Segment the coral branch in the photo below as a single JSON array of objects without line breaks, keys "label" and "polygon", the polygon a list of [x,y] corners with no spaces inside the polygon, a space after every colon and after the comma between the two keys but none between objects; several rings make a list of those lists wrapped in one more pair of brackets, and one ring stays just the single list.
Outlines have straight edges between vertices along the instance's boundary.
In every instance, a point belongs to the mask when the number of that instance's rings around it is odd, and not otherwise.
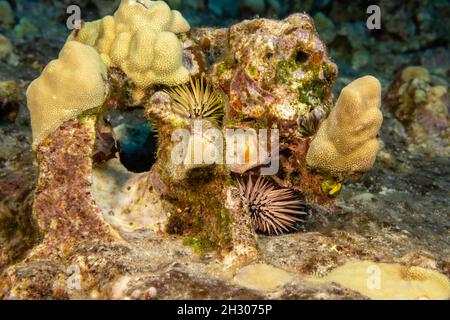
[{"label": "coral branch", "polygon": [[379,149],[379,143],[376,138],[382,123],[382,114],[380,110],[381,88],[379,81],[371,76],[365,76],[354,81],[344,88],[341,93],[336,105],[332,110],[328,118],[323,122],[309,148],[306,160],[310,167],[333,173],[350,173],[367,171],[372,167]]}]

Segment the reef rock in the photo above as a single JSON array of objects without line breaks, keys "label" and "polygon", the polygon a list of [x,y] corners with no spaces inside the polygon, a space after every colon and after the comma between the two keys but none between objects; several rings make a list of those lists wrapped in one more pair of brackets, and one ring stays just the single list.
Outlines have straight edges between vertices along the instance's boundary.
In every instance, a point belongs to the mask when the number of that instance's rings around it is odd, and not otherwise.
[{"label": "reef rock", "polygon": [[24,256],[27,250],[37,243],[38,235],[38,230],[34,220],[31,215],[31,211],[33,204],[33,197],[37,179],[37,167],[33,165],[34,155],[29,151],[31,148],[31,139],[28,131],[23,128],[3,127],[0,130],[0,163],[3,165],[0,176],[0,269],[16,261]]},{"label": "reef rock", "polygon": [[10,58],[13,56],[13,52],[14,48],[12,44],[8,38],[1,34],[0,35],[0,60],[5,60]]},{"label": "reef rock", "polygon": [[411,139],[410,148],[421,150],[432,156],[443,156],[448,157],[450,154],[450,132],[449,100],[448,87],[441,85],[435,85],[431,79],[429,71],[421,67],[407,67],[400,72],[388,91],[385,97],[385,104],[404,125],[408,134]]},{"label": "reef rock", "polygon": [[16,119],[18,115],[21,103],[25,100],[22,94],[21,86],[18,82],[14,81],[2,81],[0,84],[0,119],[12,121]]},{"label": "reef rock", "polygon": [[[320,220],[321,216],[310,215],[310,206],[321,205],[322,210],[332,210],[345,178],[370,169],[378,149],[376,137],[382,118],[379,109],[379,83],[371,77],[359,79],[344,90],[335,107],[332,89],[338,73],[315,29],[312,18],[305,14],[294,14],[281,21],[262,19],[244,21],[226,29],[191,29],[181,14],[160,1],[123,0],[114,15],[87,24],[72,34],[62,49],[59,59],[52,61],[29,87],[27,95],[39,172],[30,219],[39,237],[18,250],[31,249],[18,263],[9,263],[14,259],[4,258],[6,266],[0,275],[0,298],[17,298],[201,298],[320,297],[362,297],[356,293],[327,284],[305,284],[291,274],[300,270],[311,273],[310,263],[298,252],[290,255],[294,261],[283,260],[273,261],[265,255],[280,241],[300,237],[302,241],[316,244],[314,234],[298,234],[275,237],[260,236],[252,226],[248,208],[236,185],[236,176],[260,175],[272,164],[276,170],[268,174],[270,190],[289,189],[288,196],[295,196],[306,216]],[[98,159],[99,152],[113,158],[112,138],[103,139],[102,134],[108,135],[107,118],[109,111],[126,112],[131,108],[139,109],[157,131],[156,161],[148,172],[131,174],[115,159]],[[198,133],[210,131],[226,137],[229,130],[257,132],[266,129],[271,136],[259,143],[248,142],[241,145],[243,153],[238,159],[245,160],[265,148],[265,156],[260,152],[259,163],[237,168],[226,162],[191,161],[191,151],[199,147],[202,153],[216,140]],[[273,273],[266,288],[231,281],[237,271],[259,259],[273,265],[260,269]],[[331,260],[335,251],[330,244],[341,238],[331,234],[320,249]],[[333,148],[325,167],[317,168],[313,155],[327,153],[330,144]],[[386,239],[382,238],[383,245],[366,254],[373,260],[383,250]],[[351,256],[361,248],[350,240],[346,248]],[[368,160],[350,168],[348,162],[361,160],[361,153],[367,153]],[[1,241],[10,245],[13,238],[2,235]],[[325,264],[330,269],[339,265],[335,260]],[[181,144],[179,139],[186,131],[188,139]],[[358,122],[355,134],[352,113]],[[305,230],[305,225],[300,223],[294,229]],[[6,248],[1,257],[9,256]],[[340,138],[351,133],[351,139]]]}]

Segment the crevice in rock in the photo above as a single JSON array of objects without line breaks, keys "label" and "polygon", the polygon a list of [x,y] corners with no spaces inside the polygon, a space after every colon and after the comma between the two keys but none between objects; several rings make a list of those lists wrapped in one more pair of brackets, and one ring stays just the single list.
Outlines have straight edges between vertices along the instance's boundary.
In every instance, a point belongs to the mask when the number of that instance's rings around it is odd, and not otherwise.
[{"label": "crevice in rock", "polygon": [[106,119],[112,126],[117,148],[119,158],[122,164],[130,171],[136,173],[148,172],[156,161],[156,154],[158,142],[157,129],[149,125],[145,116],[142,108],[132,108],[134,109],[116,110],[112,111],[106,115]]}]

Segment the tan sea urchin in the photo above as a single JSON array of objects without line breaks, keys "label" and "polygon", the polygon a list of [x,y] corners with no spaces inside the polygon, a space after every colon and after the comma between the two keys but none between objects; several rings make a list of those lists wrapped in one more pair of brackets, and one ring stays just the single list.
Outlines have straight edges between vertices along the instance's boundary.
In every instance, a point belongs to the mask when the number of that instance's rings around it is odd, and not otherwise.
[{"label": "tan sea urchin", "polygon": [[208,119],[214,122],[220,122],[224,114],[224,96],[208,82],[203,75],[201,77],[191,78],[188,84],[181,85],[168,89],[165,91],[171,98],[173,102],[172,107],[174,112],[184,117],[194,119]]},{"label": "tan sea urchin", "polygon": [[254,183],[253,177],[249,175],[246,183],[241,176],[237,177],[240,192],[244,205],[250,216],[251,222],[256,231],[271,235],[296,230],[296,222],[306,222],[297,216],[306,216],[306,206],[303,200],[297,192],[291,189],[278,187],[260,175]]}]

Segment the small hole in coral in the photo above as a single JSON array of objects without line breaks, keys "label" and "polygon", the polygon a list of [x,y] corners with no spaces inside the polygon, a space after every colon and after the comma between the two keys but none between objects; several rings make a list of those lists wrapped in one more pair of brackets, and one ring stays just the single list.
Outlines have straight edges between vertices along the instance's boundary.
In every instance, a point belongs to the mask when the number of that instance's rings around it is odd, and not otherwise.
[{"label": "small hole in coral", "polygon": [[272,52],[268,52],[265,56],[265,57],[267,60],[271,59],[274,55]]},{"label": "small hole in coral", "polygon": [[296,55],[295,60],[298,63],[304,63],[308,61],[309,57],[309,55],[307,53],[300,50],[299,50]]}]

